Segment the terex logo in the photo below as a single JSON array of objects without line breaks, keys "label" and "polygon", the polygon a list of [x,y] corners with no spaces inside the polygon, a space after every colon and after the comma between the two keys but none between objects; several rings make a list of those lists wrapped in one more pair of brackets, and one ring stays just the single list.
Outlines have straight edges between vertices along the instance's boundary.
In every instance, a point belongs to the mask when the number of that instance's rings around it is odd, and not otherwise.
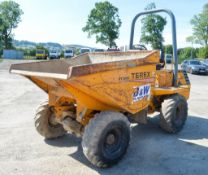
[{"label": "terex logo", "polygon": [[147,97],[147,99],[150,95],[150,85],[144,85],[142,86],[136,87],[136,89],[134,93],[133,94],[133,101],[135,102],[141,100],[145,97]]},{"label": "terex logo", "polygon": [[138,72],[134,73],[131,73],[133,79],[145,79],[150,78],[150,72]]}]

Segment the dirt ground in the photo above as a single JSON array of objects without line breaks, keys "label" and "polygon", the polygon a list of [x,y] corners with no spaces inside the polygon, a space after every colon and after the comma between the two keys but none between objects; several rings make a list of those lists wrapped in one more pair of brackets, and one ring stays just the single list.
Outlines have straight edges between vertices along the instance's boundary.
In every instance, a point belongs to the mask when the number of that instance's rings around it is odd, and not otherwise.
[{"label": "dirt ground", "polygon": [[37,106],[47,98],[47,95],[28,80],[18,75],[10,74],[8,71],[10,64],[19,61],[4,61],[0,63],[0,157],[0,175],[81,175],[92,175],[98,174],[105,175],[141,175],[145,174],[152,175],[164,175],[171,174],[180,175],[184,174],[189,175],[193,174],[204,175],[208,173],[207,169],[208,165],[208,76],[193,75],[189,75],[192,84],[191,97],[188,102],[189,104],[189,116],[186,125],[180,134],[172,135],[164,133],[158,126],[158,118],[151,119],[149,124],[144,126],[138,125],[132,125],[132,136],[129,148],[123,159],[116,165],[111,168],[105,169],[99,169],[91,165],[82,153],[81,140],[69,134],[61,138],[54,140],[46,140],[37,133],[34,126],[33,119]]}]

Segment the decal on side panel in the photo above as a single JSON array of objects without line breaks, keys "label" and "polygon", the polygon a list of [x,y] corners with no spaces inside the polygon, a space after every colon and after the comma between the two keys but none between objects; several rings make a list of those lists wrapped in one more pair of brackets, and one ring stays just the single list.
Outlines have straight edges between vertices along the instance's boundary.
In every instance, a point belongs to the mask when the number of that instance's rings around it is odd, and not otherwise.
[{"label": "decal on side panel", "polygon": [[133,94],[133,102],[136,102],[141,100],[146,97],[149,98],[150,97],[151,87],[150,85],[142,85],[144,86],[139,86],[135,88],[135,90]]}]

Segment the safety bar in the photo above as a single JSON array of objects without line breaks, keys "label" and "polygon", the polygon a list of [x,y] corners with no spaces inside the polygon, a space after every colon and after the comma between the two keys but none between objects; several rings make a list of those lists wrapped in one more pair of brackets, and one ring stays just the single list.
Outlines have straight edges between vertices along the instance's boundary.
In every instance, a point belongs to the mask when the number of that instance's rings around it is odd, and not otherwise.
[{"label": "safety bar", "polygon": [[172,30],[172,41],[173,49],[174,65],[174,77],[173,84],[176,88],[178,86],[177,82],[178,78],[178,61],[177,50],[177,46],[176,29],[176,22],[174,14],[173,15],[172,11],[165,9],[160,9],[156,10],[153,10],[142,12],[136,15],[133,20],[131,25],[130,42],[130,46],[129,44],[130,49],[133,49],[133,44],[134,34],[135,24],[137,20],[140,16],[149,14],[163,12],[167,13],[170,17],[171,18]]}]

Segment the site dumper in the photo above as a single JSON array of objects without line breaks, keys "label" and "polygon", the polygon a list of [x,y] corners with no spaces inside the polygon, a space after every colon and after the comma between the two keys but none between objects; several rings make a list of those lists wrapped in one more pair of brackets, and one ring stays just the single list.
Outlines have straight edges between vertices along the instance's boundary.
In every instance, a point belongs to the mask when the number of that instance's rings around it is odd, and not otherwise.
[{"label": "site dumper", "polygon": [[[178,133],[183,127],[187,117],[187,100],[189,96],[190,88],[190,84],[186,73],[177,70],[177,55],[175,58],[175,70],[170,70],[158,68],[160,61],[160,55],[159,51],[135,50],[131,50],[126,52],[85,53],[69,60],[57,60],[18,64],[11,65],[10,72],[20,74],[26,77],[42,89],[48,94],[48,100],[39,107],[35,117],[35,126],[40,135],[48,139],[58,138],[68,132],[82,138],[82,145],[84,154],[90,162],[99,167],[106,167],[116,163],[120,160],[125,153],[129,144],[130,136],[130,122],[147,123],[147,113],[153,113],[156,111],[160,111],[160,124],[161,128],[170,133]],[[134,47],[131,39],[130,44],[130,48]]]}]

